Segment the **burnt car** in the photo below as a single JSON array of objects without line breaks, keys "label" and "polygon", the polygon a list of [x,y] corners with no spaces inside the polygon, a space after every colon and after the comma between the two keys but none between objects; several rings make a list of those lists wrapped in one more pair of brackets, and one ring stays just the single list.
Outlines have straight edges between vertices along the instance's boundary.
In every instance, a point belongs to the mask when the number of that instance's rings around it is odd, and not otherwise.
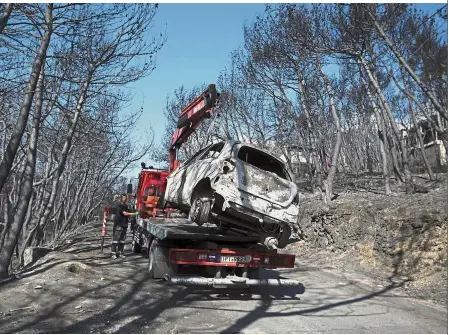
[{"label": "burnt car", "polygon": [[252,145],[238,141],[230,140],[213,144],[198,152],[182,164],[167,177],[167,185],[165,193],[165,202],[184,211],[195,224],[202,225],[207,222],[212,223],[225,230],[229,229],[246,234],[257,234],[266,239],[267,243],[274,243],[281,248],[287,245],[291,232],[290,225],[296,223],[299,210],[299,196],[297,186],[292,180],[291,175],[283,162],[271,154]]}]

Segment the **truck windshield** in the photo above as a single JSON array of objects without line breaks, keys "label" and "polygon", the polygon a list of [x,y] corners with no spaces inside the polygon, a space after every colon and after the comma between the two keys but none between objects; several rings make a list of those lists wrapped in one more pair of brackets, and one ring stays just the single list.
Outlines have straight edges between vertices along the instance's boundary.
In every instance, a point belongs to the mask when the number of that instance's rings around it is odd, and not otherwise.
[{"label": "truck windshield", "polygon": [[265,153],[262,151],[246,146],[242,146],[239,150],[237,157],[241,160],[260,169],[271,172],[275,174],[282,179],[291,180],[284,166],[281,162],[274,158],[270,155]]},{"label": "truck windshield", "polygon": [[160,196],[162,187],[160,186],[150,185],[152,186],[149,186],[145,187],[143,195],[146,196]]}]

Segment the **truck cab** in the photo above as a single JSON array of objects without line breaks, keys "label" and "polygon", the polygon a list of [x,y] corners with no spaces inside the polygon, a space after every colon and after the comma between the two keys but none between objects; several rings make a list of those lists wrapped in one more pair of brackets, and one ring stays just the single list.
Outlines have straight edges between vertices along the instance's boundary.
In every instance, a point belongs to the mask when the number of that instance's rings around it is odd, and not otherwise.
[{"label": "truck cab", "polygon": [[143,218],[159,216],[163,216],[164,214],[163,210],[158,208],[158,203],[165,190],[167,182],[167,177],[169,172],[153,168],[152,166],[147,168],[142,162],[142,170],[139,175],[138,180],[138,185],[136,191],[136,209],[140,212],[140,216]]}]

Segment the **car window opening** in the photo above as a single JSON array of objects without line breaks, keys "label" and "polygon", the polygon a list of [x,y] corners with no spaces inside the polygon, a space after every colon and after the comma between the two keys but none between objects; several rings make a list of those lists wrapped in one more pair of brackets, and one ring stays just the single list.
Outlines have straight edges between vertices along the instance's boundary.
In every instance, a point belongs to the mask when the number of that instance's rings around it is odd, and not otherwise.
[{"label": "car window opening", "polygon": [[214,158],[217,158],[220,154],[224,146],[224,142],[220,143],[218,143],[213,145],[204,156],[204,157],[200,159]]},{"label": "car window opening", "polygon": [[206,151],[209,148],[205,147],[207,148],[202,149],[194,154],[194,155],[187,159],[182,163],[184,167],[185,166],[187,165],[194,160]]},{"label": "car window opening", "polygon": [[247,163],[263,170],[271,172],[275,174],[281,178],[289,180],[290,179],[287,174],[285,170],[283,165],[278,161],[270,156],[256,149],[249,147],[240,147],[237,157],[241,160]]}]

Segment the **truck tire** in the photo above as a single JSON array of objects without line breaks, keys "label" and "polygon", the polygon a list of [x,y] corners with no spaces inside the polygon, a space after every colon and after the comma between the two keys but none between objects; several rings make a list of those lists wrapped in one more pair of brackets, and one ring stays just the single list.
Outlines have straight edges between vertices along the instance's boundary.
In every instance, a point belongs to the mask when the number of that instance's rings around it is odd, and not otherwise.
[{"label": "truck tire", "polygon": [[161,246],[156,239],[153,239],[149,248],[148,257],[149,255],[149,269],[150,277],[154,279],[161,279],[165,277],[165,275],[172,276],[177,275],[178,265],[176,264],[171,264],[169,261],[169,247]]},{"label": "truck tire", "polygon": [[190,220],[194,222],[198,225],[201,226],[208,221],[211,210],[211,202],[208,200],[204,200],[199,198],[197,198],[193,200],[193,205],[189,213],[190,219]]},{"label": "truck tire", "polygon": [[137,253],[135,254],[141,253],[142,248],[141,244],[142,240],[137,230],[134,230],[133,232],[131,249],[133,253]]}]

